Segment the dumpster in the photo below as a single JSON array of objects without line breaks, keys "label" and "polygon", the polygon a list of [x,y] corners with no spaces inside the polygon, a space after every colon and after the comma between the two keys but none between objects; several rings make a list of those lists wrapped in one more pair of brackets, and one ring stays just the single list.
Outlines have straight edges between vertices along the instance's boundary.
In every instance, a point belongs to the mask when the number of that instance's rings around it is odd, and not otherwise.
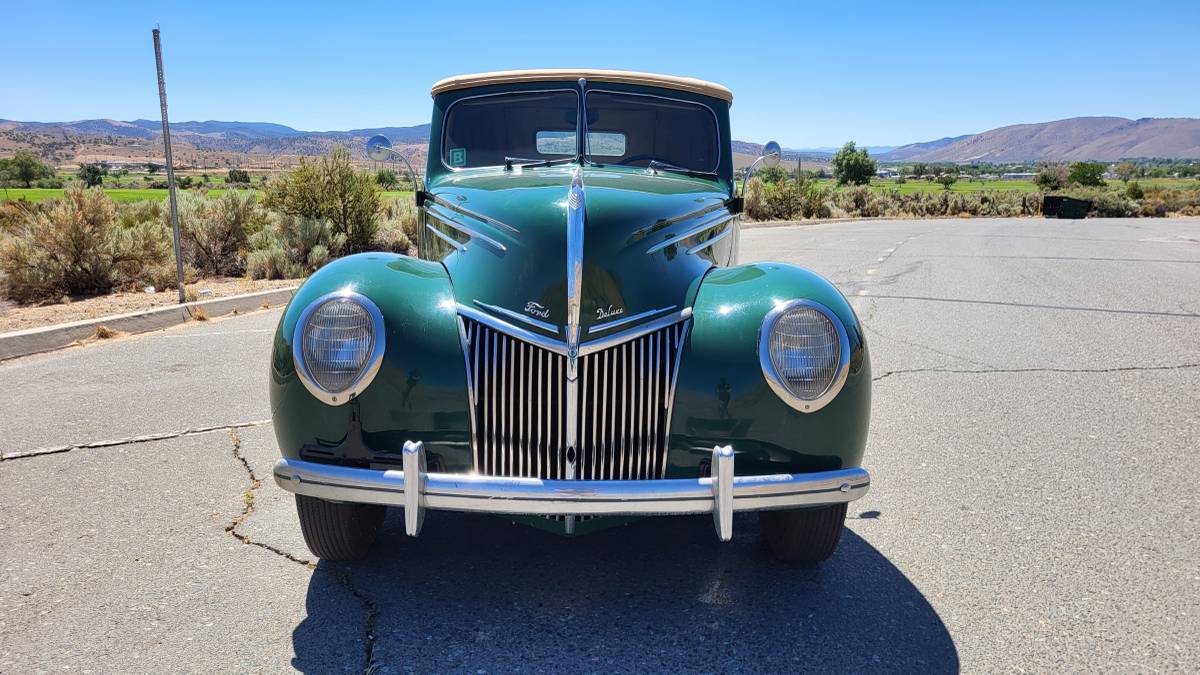
[{"label": "dumpster", "polygon": [[1062,196],[1046,195],[1043,201],[1043,216],[1047,218],[1074,219],[1081,219],[1086,217],[1091,208],[1090,200],[1085,200]]}]

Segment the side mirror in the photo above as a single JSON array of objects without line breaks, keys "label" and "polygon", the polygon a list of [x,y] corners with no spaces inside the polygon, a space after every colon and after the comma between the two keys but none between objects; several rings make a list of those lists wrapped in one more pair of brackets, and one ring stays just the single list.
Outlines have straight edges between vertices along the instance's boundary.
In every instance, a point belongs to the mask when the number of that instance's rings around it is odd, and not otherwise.
[{"label": "side mirror", "polygon": [[782,149],[779,143],[774,141],[770,141],[765,145],[762,157],[763,165],[769,168],[773,168],[781,162],[782,156]]},{"label": "side mirror", "polygon": [[392,145],[387,137],[382,135],[374,135],[366,143],[366,153],[371,160],[379,162],[388,160],[395,151],[392,149]]},{"label": "side mirror", "polygon": [[381,162],[397,159],[403,162],[408,169],[412,180],[414,195],[418,206],[421,206],[424,200],[424,193],[420,190],[416,174],[412,166],[403,154],[392,148],[392,144],[386,136],[380,135],[374,135],[366,143],[366,154],[372,161]]},{"label": "side mirror", "polygon": [[756,158],[747,168],[743,181],[740,194],[739,199],[744,196],[745,188],[755,169],[760,163],[765,166],[771,168],[779,165],[782,158],[782,149],[779,143],[774,141],[770,141],[763,147],[763,154]]}]

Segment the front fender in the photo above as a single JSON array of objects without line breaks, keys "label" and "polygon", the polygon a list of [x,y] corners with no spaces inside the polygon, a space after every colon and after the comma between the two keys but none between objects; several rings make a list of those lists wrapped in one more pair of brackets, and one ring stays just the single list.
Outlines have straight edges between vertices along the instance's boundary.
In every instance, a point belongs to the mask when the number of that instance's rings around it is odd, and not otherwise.
[{"label": "front fender", "polygon": [[[302,446],[334,447],[346,438],[353,408],[357,405],[365,444],[377,452],[400,452],[405,440],[423,440],[429,452],[437,455],[447,470],[467,470],[471,466],[469,401],[467,397],[465,365],[455,309],[454,294],[448,274],[441,264],[388,253],[366,253],[338,259],[319,270],[299,288],[283,315],[276,332],[270,376],[270,397],[277,440],[283,457],[299,458]],[[374,380],[354,402],[338,406],[327,405],[310,395],[298,378],[292,356],[292,343],[298,317],[307,305],[324,294],[350,288],[375,302],[384,317],[386,342],[383,362]]]},{"label": "front fender", "polygon": [[[738,474],[793,473],[842,469],[861,465],[869,426],[871,378],[868,351],[858,319],[843,295],[826,279],[800,267],[779,263],[757,263],[712,270],[701,283],[693,308],[693,325],[681,356],[671,427],[670,476],[693,476],[711,456],[713,445],[732,445],[736,453]],[[813,413],[800,413],[779,398],[767,384],[758,360],[759,329],[765,316],[777,302],[797,298],[811,299],[828,307],[846,326],[851,351],[848,379],[840,393],[825,407]]]}]

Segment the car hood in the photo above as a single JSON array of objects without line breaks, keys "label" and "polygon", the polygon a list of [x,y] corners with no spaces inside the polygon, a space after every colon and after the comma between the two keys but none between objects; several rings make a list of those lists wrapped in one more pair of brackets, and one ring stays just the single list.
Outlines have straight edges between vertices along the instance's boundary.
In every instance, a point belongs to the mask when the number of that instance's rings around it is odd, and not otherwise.
[{"label": "car hood", "polygon": [[726,206],[728,195],[717,182],[632,168],[582,168],[573,165],[506,172],[499,169],[464,171],[447,177],[430,186],[431,200],[427,200],[428,225],[440,233],[437,239],[459,304],[562,341],[567,321],[567,235],[568,193],[575,171],[580,171],[584,194],[583,265],[581,296],[581,336],[584,343],[690,307],[700,280],[714,263],[727,264],[727,260],[714,260],[711,248],[689,253],[694,244],[737,225]]}]

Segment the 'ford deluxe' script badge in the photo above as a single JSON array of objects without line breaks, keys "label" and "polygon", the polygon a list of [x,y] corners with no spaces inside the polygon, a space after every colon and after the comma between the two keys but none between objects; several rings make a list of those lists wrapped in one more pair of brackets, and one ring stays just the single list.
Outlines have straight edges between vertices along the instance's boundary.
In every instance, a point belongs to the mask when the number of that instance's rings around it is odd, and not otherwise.
[{"label": "'ford deluxe' script badge", "polygon": [[606,308],[600,307],[596,308],[597,320],[602,320],[621,315],[623,314],[624,310],[623,308],[616,308],[612,305],[610,305]]},{"label": "'ford deluxe' script badge", "polygon": [[525,306],[524,311],[534,316],[545,319],[549,317],[550,309],[541,305],[541,304],[534,301],[529,301]]}]

